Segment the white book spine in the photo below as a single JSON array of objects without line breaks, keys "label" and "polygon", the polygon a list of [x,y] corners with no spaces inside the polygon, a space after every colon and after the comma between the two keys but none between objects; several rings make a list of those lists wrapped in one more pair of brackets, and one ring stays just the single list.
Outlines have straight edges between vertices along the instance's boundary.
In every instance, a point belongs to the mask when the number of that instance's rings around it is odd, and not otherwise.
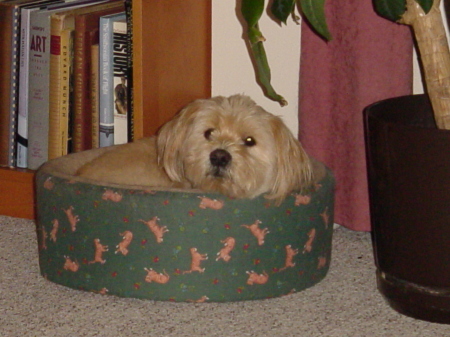
[{"label": "white book spine", "polygon": [[30,29],[29,31],[30,15],[31,11],[38,9],[36,8],[24,8],[21,12],[21,25],[20,48],[19,82],[18,128],[17,131],[17,167],[22,168],[27,168],[28,132],[28,104],[29,82],[29,71],[30,49]]}]

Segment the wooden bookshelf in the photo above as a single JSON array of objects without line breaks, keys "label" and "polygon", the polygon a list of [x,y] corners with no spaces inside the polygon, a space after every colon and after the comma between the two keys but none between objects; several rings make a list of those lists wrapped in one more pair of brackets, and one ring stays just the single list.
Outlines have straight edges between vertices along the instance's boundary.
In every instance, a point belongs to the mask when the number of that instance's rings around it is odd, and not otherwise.
[{"label": "wooden bookshelf", "polygon": [[135,115],[135,137],[139,138],[154,134],[160,126],[168,120],[190,100],[211,96],[211,1],[203,0],[152,1],[144,0],[138,0],[133,2],[134,73],[133,71]]},{"label": "wooden bookshelf", "polygon": [[[133,26],[134,64],[133,75],[134,79],[135,135],[136,139],[155,134],[159,127],[168,120],[186,104],[194,99],[209,97],[211,93],[211,1],[203,0],[173,0],[169,1],[149,0],[133,0]],[[0,215],[33,219],[35,215],[34,176],[34,171],[4,168],[0,168]]]},{"label": "wooden bookshelf", "polygon": [[33,171],[26,170],[1,168],[0,171],[0,215],[5,215],[30,219],[34,219],[34,183],[33,185],[34,175]]}]

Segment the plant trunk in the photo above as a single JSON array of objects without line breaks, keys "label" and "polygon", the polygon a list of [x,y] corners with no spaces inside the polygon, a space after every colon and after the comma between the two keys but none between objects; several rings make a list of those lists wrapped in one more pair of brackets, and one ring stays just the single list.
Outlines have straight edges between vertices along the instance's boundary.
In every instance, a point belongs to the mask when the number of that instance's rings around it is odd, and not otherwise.
[{"label": "plant trunk", "polygon": [[418,47],[423,69],[423,74],[427,91],[434,111],[435,120],[438,128],[443,129],[450,129],[450,53],[445,30],[440,9],[439,10],[440,0],[435,0],[432,9],[426,15],[420,5],[414,0],[407,0],[407,9],[400,22],[412,26]]}]

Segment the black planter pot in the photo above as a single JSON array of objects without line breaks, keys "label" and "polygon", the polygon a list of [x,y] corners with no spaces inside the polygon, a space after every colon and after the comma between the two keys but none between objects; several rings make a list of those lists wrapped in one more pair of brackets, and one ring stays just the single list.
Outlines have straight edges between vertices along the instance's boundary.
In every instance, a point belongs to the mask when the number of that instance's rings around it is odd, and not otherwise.
[{"label": "black planter pot", "polygon": [[436,129],[430,103],[426,95],[414,95],[385,100],[365,108],[365,123],[368,169],[372,232],[377,275],[378,289],[395,310],[411,317],[439,323],[450,323],[450,131]]}]

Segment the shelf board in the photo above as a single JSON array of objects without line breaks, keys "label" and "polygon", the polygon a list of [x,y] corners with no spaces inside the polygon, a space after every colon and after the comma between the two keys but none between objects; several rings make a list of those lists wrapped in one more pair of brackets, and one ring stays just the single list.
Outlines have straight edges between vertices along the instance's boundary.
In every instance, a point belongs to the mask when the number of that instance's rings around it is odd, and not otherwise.
[{"label": "shelf board", "polygon": [[35,172],[30,170],[14,169],[0,167],[0,214],[15,217],[34,219],[35,215],[34,186],[34,180]]}]

